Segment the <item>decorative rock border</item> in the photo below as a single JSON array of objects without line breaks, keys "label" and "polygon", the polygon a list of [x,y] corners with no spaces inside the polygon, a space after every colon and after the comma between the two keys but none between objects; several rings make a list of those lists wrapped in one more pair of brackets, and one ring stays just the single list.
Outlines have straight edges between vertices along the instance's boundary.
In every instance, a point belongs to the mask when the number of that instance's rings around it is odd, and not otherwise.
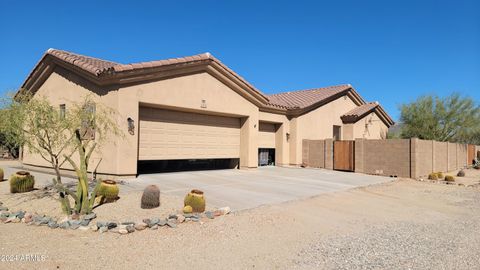
[{"label": "decorative rock border", "polygon": [[52,229],[59,229],[80,230],[85,231],[89,230],[102,233],[107,232],[112,232],[122,234],[127,234],[147,229],[156,230],[161,227],[177,228],[177,225],[188,222],[200,222],[202,218],[214,219],[216,217],[229,214],[231,211],[229,207],[220,208],[214,211],[207,211],[203,213],[189,214],[171,214],[164,218],[146,218],[141,221],[136,222],[130,221],[119,222],[111,221],[98,221],[92,225],[93,221],[97,217],[95,213],[88,214],[83,216],[75,215],[59,220],[55,220],[54,218],[44,215],[35,214],[24,211],[9,212],[9,209],[0,202],[0,222],[5,223],[24,223],[28,225],[42,226],[46,226]]},{"label": "decorative rock border", "polygon": [[462,183],[458,183],[454,181],[435,180],[433,180],[420,178],[418,179],[414,179],[414,180],[422,182],[426,182],[440,184],[450,185],[466,187],[474,188],[476,187],[480,187],[480,183],[477,183],[466,185]]}]

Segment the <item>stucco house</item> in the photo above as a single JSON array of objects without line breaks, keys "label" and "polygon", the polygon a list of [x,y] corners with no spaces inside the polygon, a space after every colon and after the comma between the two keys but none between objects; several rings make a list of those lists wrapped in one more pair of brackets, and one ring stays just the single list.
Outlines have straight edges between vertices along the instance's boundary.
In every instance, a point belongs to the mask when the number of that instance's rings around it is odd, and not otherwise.
[{"label": "stucco house", "polygon": [[[95,163],[102,155],[102,162],[97,172],[117,176],[135,176],[143,169],[154,168],[160,170],[179,169],[198,166],[252,168],[268,164],[301,166],[302,139],[321,139],[352,140],[356,138],[377,139],[385,138],[389,127],[395,123],[378,102],[367,103],[350,84],[267,95],[256,88],[209,53],[186,57],[165,60],[127,64],[122,64],[50,48],[44,55],[24,82],[22,88],[39,96],[46,96],[53,105],[68,108],[70,103],[89,93],[93,93],[96,99],[118,112],[118,124],[127,136],[123,138],[113,138],[101,148],[91,162]],[[24,165],[39,167],[49,166],[40,158],[25,151],[22,156]],[[127,133],[129,125],[134,127],[133,132]]]}]

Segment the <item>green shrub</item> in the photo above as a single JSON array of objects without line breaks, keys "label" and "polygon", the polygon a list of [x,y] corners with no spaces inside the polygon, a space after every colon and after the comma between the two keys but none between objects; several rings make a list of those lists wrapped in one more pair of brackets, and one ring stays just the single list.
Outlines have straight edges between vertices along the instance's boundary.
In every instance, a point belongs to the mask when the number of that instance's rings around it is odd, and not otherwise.
[{"label": "green shrub", "polygon": [[1,167],[0,169],[0,181],[1,183],[4,179],[4,171]]},{"label": "green shrub", "polygon": [[452,182],[456,180],[455,179],[454,177],[450,175],[446,175],[444,179],[446,181]]},{"label": "green shrub", "polygon": [[443,179],[444,177],[443,173],[442,172],[438,172],[436,173],[437,175],[438,180],[439,179]]},{"label": "green shrub", "polygon": [[431,180],[438,180],[438,178],[436,173],[431,173],[428,175],[428,179]]}]

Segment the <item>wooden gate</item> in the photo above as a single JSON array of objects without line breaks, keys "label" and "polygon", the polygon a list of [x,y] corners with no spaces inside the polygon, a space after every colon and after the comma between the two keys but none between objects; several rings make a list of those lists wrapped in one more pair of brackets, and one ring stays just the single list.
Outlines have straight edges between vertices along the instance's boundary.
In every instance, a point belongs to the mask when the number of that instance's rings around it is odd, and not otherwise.
[{"label": "wooden gate", "polygon": [[334,170],[351,171],[353,172],[355,169],[355,141],[334,141]]},{"label": "wooden gate", "polygon": [[476,148],[475,145],[468,145],[468,165],[472,165],[474,160],[476,156],[475,149]]}]

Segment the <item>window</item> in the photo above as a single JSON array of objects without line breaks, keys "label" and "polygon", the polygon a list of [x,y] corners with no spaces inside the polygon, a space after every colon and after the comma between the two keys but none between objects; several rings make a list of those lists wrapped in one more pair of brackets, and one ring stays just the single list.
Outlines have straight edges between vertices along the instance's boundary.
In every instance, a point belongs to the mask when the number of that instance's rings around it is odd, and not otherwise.
[{"label": "window", "polygon": [[59,113],[61,119],[64,119],[65,118],[66,110],[66,105],[64,104],[60,104]]},{"label": "window", "polygon": [[333,128],[333,140],[341,140],[341,126],[334,125]]}]

